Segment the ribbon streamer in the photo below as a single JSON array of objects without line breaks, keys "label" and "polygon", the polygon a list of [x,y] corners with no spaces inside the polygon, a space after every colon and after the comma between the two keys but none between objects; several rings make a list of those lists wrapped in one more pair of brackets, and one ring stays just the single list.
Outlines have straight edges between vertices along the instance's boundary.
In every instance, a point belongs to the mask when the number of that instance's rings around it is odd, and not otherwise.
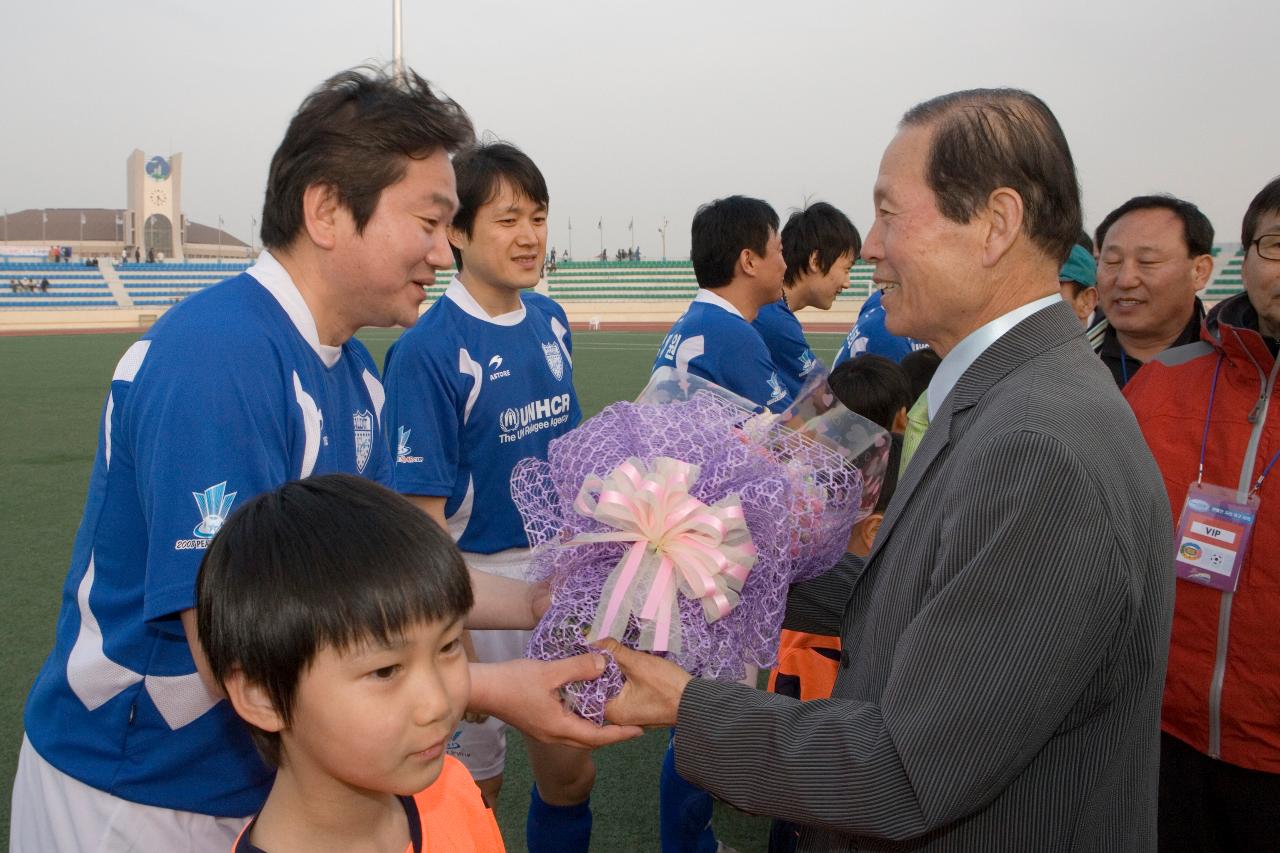
[{"label": "ribbon streamer", "polygon": [[709,506],[688,494],[699,473],[698,466],[667,457],[658,457],[651,468],[633,456],[602,480],[593,474],[584,481],[574,502],[575,511],[615,528],[616,532],[583,534],[569,541],[566,546],[598,542],[628,542],[633,543],[607,578],[588,641],[608,636],[621,641],[632,613],[637,617],[642,629],[639,647],[658,652],[680,652],[681,638],[677,591],[700,602],[709,624],[725,616],[739,603],[739,593],[757,557],[738,496],[731,495]]}]

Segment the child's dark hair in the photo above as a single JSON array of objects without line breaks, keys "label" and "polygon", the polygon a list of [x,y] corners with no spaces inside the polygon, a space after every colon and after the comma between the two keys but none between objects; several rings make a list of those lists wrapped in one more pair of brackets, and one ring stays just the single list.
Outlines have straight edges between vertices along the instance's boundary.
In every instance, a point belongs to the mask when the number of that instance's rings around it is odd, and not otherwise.
[{"label": "child's dark hair", "polygon": [[890,359],[870,354],[865,354],[844,362],[837,366],[828,378],[829,385],[836,398],[847,408],[888,430],[892,429],[893,420],[901,408],[910,408],[913,402],[908,377],[901,367]]},{"label": "child's dark hair", "polygon": [[[435,522],[401,496],[366,479],[341,473],[291,482],[254,498],[233,514],[213,540],[202,562],[196,585],[198,635],[219,686],[235,670],[241,670],[245,679],[264,688],[285,724],[290,722],[300,677],[323,647],[346,649],[365,640],[389,642],[414,623],[461,619],[474,603],[469,574],[453,541]],[[280,735],[250,727],[255,744],[268,764],[280,766]]]},{"label": "child's dark hair", "polygon": [[926,391],[941,361],[941,357],[930,347],[912,351],[903,357],[899,364],[909,378],[913,403],[922,394]]}]

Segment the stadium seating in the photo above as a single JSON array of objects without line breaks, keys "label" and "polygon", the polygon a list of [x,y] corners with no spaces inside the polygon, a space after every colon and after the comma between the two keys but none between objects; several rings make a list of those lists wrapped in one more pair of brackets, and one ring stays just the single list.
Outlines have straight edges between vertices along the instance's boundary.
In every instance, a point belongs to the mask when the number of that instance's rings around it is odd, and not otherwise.
[{"label": "stadium seating", "polygon": [[135,306],[162,306],[172,304],[184,297],[241,272],[251,264],[248,260],[226,263],[190,262],[179,263],[169,262],[153,264],[122,263],[116,266],[116,272]]},{"label": "stadium seating", "polygon": [[[77,264],[17,261],[0,261],[0,308],[37,309],[65,307],[116,307],[116,303],[101,272],[96,268]],[[50,286],[47,291],[29,291],[13,292],[12,281],[33,281],[38,283],[47,278]]]},{"label": "stadium seating", "polygon": [[[691,263],[685,261],[589,261],[560,263],[548,277],[549,295],[559,301],[668,300],[690,300],[698,290]],[[858,263],[851,271],[849,288],[840,295],[841,300],[863,300],[868,296],[872,266]]]},{"label": "stadium seating", "polygon": [[[566,303],[600,303],[605,304],[636,303],[686,302],[698,292],[690,261],[588,261],[561,262],[547,278],[547,291],[551,297]],[[0,308],[119,307],[101,271],[78,264],[14,261],[0,261]],[[244,271],[251,263],[246,260],[226,263],[203,262],[140,264],[116,264],[115,273],[134,305],[146,307],[168,306],[188,295]],[[1215,271],[1202,297],[1211,305],[1241,291],[1242,248],[1235,243],[1214,246]],[[872,266],[861,262],[851,269],[850,286],[839,296],[839,303],[857,303],[865,299],[870,291]],[[12,292],[9,284],[12,279],[47,279],[51,282],[47,293]],[[454,273],[450,270],[437,272],[435,285],[427,290],[428,303],[440,297]]]},{"label": "stadium seating", "polygon": [[1227,298],[1242,290],[1241,269],[1245,254],[1244,247],[1240,246],[1233,252],[1220,246],[1214,246],[1215,273],[1201,298],[1207,303],[1215,303]]}]

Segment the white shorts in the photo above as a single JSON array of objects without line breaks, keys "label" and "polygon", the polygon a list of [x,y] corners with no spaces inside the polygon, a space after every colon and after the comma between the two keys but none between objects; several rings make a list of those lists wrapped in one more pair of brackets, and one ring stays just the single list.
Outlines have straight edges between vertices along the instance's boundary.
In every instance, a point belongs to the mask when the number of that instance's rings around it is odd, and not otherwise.
[{"label": "white shorts", "polygon": [[[477,781],[492,778],[502,773],[505,763],[507,724],[491,716],[483,724],[461,722],[447,746],[447,753],[461,761]],[[524,657],[531,632],[523,630],[477,630],[469,632],[479,662],[497,662]],[[530,560],[529,548],[517,548],[491,554],[462,553],[466,563],[471,569],[524,581]]]},{"label": "white shorts", "polygon": [[186,851],[227,853],[249,817],[216,817],[140,804],[124,800],[83,783],[55,768],[39,755],[24,734],[13,786],[9,850],[13,853],[123,853],[137,851]]}]

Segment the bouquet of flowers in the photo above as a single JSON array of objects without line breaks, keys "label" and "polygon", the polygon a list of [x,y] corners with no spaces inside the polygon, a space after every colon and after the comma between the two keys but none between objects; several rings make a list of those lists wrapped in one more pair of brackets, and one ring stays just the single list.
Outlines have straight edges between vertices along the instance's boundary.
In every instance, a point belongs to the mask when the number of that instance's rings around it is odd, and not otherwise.
[{"label": "bouquet of flowers", "polygon": [[[512,473],[512,493],[534,550],[531,576],[550,582],[553,603],[533,633],[528,650],[532,659],[557,659],[590,650],[589,643],[608,635],[631,647],[666,655],[695,677],[742,679],[746,665],[772,666],[789,584],[827,572],[843,552],[853,523],[874,505],[888,450],[887,434],[833,401],[823,378],[808,385],[800,403],[783,415],[756,414],[749,403],[697,377],[659,372],[636,403],[617,402],[550,444],[547,460],[524,459]],[[602,724],[605,702],[622,690],[622,674],[611,659],[600,679],[568,685],[566,696],[578,714]]]}]

